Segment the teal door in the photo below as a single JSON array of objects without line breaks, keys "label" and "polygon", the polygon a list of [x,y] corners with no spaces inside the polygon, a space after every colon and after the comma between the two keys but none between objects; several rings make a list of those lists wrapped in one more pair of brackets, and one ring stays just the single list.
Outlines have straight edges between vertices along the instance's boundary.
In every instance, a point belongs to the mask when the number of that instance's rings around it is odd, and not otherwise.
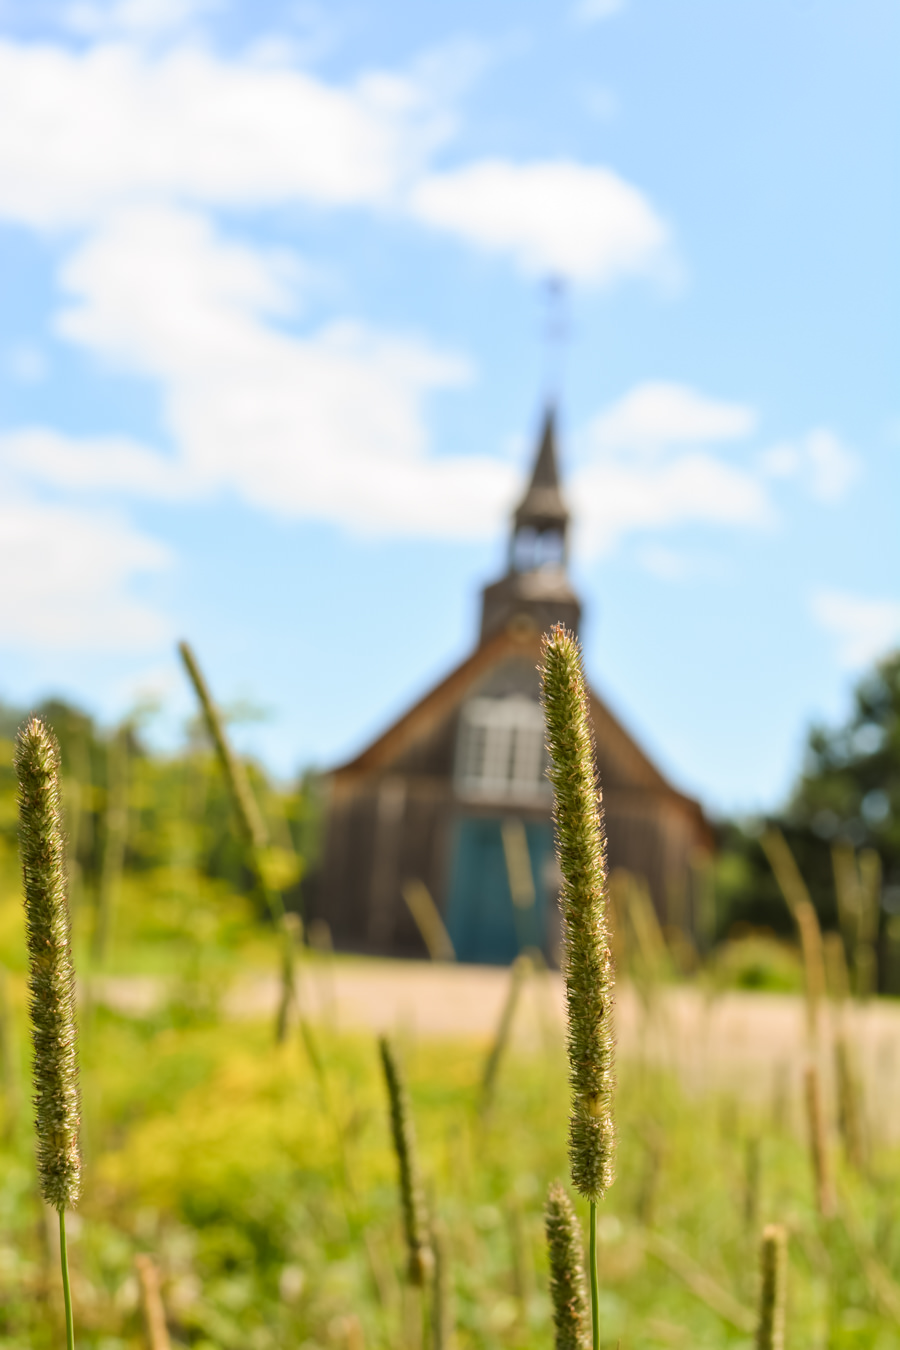
[{"label": "teal door", "polygon": [[525,947],[545,948],[547,889],[545,881],[547,866],[553,855],[552,825],[548,822],[525,823],[525,832],[534,883],[535,904],[527,909],[516,908],[512,901],[501,830],[502,818],[469,817],[458,820],[455,832],[446,923],[458,960],[477,963],[510,964]]}]

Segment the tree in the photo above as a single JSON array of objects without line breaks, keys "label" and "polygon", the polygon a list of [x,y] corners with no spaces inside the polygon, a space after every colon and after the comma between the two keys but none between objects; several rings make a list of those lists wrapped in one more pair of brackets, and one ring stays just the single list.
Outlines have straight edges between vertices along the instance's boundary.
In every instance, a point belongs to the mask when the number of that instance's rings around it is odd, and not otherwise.
[{"label": "tree", "polygon": [[[834,729],[819,725],[810,730],[802,770],[785,807],[770,817],[783,831],[796,858],[824,927],[837,928],[837,911],[831,846],[840,843],[876,850],[881,858],[883,881],[882,906],[889,914],[900,913],[900,655],[899,651],[886,658],[861,680],[854,692],[852,713],[844,724]],[[733,821],[720,825],[717,891],[720,936],[724,936],[736,921],[770,927],[787,935],[792,924],[754,830]]]},{"label": "tree", "polygon": [[785,813],[785,823],[794,831],[802,831],[825,846],[842,839],[857,848],[874,847],[881,856],[888,908],[900,909],[900,651],[884,660],[856,686],[853,711],[847,724],[834,731],[818,726],[810,733],[804,768]]}]

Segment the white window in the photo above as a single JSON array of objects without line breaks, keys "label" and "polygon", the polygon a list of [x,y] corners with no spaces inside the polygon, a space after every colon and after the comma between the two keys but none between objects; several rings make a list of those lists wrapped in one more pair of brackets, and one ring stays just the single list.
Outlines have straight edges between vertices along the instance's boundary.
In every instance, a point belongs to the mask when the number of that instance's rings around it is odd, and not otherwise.
[{"label": "white window", "polygon": [[550,787],[546,777],[545,725],[542,709],[536,701],[517,695],[503,698],[477,697],[464,704],[460,720],[456,767],[456,784],[460,795],[486,799],[540,799],[550,796]]}]

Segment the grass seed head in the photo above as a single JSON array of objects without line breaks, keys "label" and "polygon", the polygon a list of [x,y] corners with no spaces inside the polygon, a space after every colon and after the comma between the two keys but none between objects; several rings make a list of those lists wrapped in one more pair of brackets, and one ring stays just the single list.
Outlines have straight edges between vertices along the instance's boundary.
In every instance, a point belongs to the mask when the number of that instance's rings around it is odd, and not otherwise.
[{"label": "grass seed head", "polygon": [[542,699],[546,722],[559,864],[562,873],[563,967],[566,987],[568,1052],[572,1098],[569,1132],[569,1151],[572,1181],[579,1193],[591,1201],[599,1200],[614,1180],[615,1134],[613,1111],[614,1086],[613,969],[609,939],[605,847],[588,700],[578,643],[561,625],[543,638]]},{"label": "grass seed head", "polygon": [[31,718],[22,726],[17,737],[15,763],[19,786],[19,834],[24,883],[27,945],[29,960],[29,1007],[34,1055],[33,1074],[37,1161],[41,1192],[46,1202],[60,1212],[76,1203],[79,1195],[81,1166],[79,1143],[80,1106],[79,1097],[75,992],[71,949],[59,783],[59,749],[54,735],[39,718]]},{"label": "grass seed head", "polygon": [[787,1267],[787,1253],[786,1230],[780,1225],[769,1225],[764,1229],[760,1252],[761,1275],[759,1317],[756,1340],[757,1350],[783,1350],[784,1340]]},{"label": "grass seed head", "polygon": [[572,1204],[563,1186],[558,1181],[550,1185],[545,1211],[545,1222],[550,1274],[550,1289],[555,1331],[555,1350],[585,1350],[589,1343],[589,1324],[581,1231]]},{"label": "grass seed head", "polygon": [[408,1276],[411,1284],[419,1286],[424,1285],[433,1268],[434,1259],[429,1238],[422,1189],[419,1174],[415,1135],[408,1097],[402,1075],[391,1044],[385,1037],[380,1037],[379,1046],[388,1094],[392,1138],[398,1165],[399,1184],[405,1234],[408,1252]]}]

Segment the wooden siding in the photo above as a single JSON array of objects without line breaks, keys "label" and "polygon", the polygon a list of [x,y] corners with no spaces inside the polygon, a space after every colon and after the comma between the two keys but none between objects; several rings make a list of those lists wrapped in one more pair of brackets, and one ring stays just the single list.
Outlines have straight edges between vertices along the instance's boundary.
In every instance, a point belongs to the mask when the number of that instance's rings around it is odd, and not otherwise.
[{"label": "wooden siding", "polygon": [[[466,814],[548,821],[551,802],[461,801],[454,790],[453,773],[460,710],[467,699],[477,695],[500,696],[516,693],[537,697],[538,686],[539,635],[523,626],[490,639],[352,761],[332,772],[322,867],[308,895],[308,917],[327,920],[337,948],[395,955],[424,956],[424,945],[402,897],[402,884],[411,877],[423,880],[442,913],[446,908],[454,822]],[[662,921],[690,926],[692,867],[698,850],[712,849],[711,832],[698,803],[673,789],[599,697],[590,695],[605,813],[610,868],[623,867],[646,878]]]}]

